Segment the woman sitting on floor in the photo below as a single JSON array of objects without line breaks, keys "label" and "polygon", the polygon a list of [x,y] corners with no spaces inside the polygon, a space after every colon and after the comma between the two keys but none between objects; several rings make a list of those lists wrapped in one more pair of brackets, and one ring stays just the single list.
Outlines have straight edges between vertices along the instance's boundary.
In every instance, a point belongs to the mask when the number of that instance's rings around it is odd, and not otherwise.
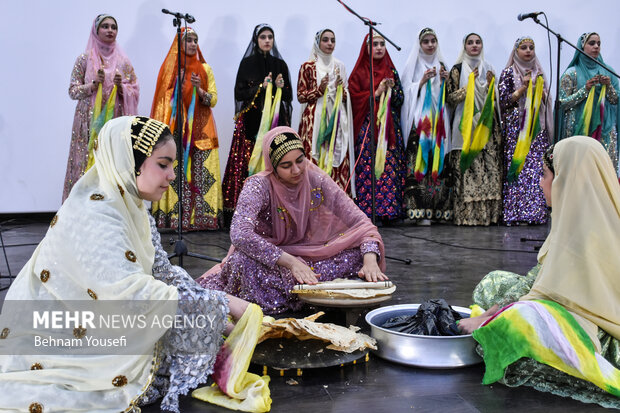
[{"label": "woman sitting on floor", "polygon": [[198,280],[203,287],[221,290],[260,305],[264,312],[271,313],[301,309],[302,303],[289,291],[297,284],[313,284],[338,278],[363,278],[369,281],[386,280],[383,242],[378,230],[341,188],[325,173],[305,158],[302,141],[291,127],[276,127],[263,137],[263,154],[266,170],[246,180],[233,217],[230,231],[232,247],[222,264],[216,266]]},{"label": "woman sitting on floor", "polygon": [[459,324],[462,331],[472,334],[482,347],[486,369],[483,384],[489,384],[501,380],[509,386],[528,385],[540,390],[610,407],[620,407],[620,306],[620,279],[617,272],[620,267],[620,190],[612,163],[603,146],[593,138],[578,136],[560,141],[544,154],[543,176],[540,182],[548,205],[553,207],[551,231],[540,251],[538,258],[540,264],[525,277],[501,271],[489,273],[474,290],[474,303],[490,309],[478,317],[462,320]]},{"label": "woman sitting on floor", "polygon": [[[241,318],[249,304],[242,300],[219,292],[202,289],[182,268],[171,265],[161,245],[154,221],[149,215],[143,200],[158,201],[174,178],[173,164],[176,158],[176,146],[167,125],[152,119],[132,116],[116,118],[106,123],[100,131],[95,149],[95,163],[77,183],[51,223],[47,233],[8,291],[0,318],[0,403],[1,411],[59,412],[96,412],[140,411],[137,406],[163,398],[161,409],[178,412],[178,397],[208,380],[221,345],[229,311],[235,319]],[[93,328],[83,321],[79,326],[48,331],[60,340],[82,340],[82,347],[62,348],[35,348],[36,337],[46,334],[46,330],[33,328],[33,307],[45,304],[49,308],[73,313],[83,309],[97,313]],[[145,323],[130,329],[112,328],[103,331],[98,311],[107,303],[114,308],[113,316],[142,316]],[[112,350],[101,347],[89,349],[92,337],[118,338],[122,333],[126,344]],[[169,329],[161,321],[181,316],[184,322]]]}]

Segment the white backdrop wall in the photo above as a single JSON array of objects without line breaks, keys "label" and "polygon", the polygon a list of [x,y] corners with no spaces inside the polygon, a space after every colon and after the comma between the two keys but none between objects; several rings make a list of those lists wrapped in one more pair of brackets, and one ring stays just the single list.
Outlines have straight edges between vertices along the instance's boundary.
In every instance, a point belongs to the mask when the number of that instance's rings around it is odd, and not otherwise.
[{"label": "white backdrop wall", "polygon": [[[199,43],[206,60],[213,68],[218,90],[218,102],[214,110],[220,141],[221,170],[223,175],[232,137],[234,108],[233,89],[238,64],[250,40],[253,26],[266,21],[274,27],[277,44],[289,68],[295,86],[299,67],[308,57],[315,32],[326,27],[333,29],[337,40],[335,55],[344,62],[349,73],[355,64],[366,29],[335,0],[245,0],[211,1],[187,0],[149,1],[107,0],[103,3],[91,1],[0,0],[4,20],[0,28],[0,48],[3,62],[0,67],[0,213],[56,211],[60,205],[76,101],[68,97],[69,78],[76,57],[84,51],[93,19],[97,14],[105,12],[115,16],[119,24],[118,41],[133,63],[141,87],[139,113],[149,115],[158,71],[174,36],[171,18],[159,11],[164,8],[194,15],[197,20],[193,25],[200,37]],[[551,26],[574,44],[583,31],[598,31],[602,40],[602,54],[609,65],[620,70],[620,3],[615,0],[598,1],[595,7],[584,1],[564,0],[505,2],[497,0],[458,1],[376,0],[350,0],[351,5],[358,13],[382,23],[379,28],[403,48],[399,52],[389,45],[388,50],[398,70],[402,72],[404,64],[421,28],[429,26],[436,30],[443,55],[450,67],[459,54],[463,35],[473,31],[482,35],[486,58],[492,62],[498,74],[503,68],[516,38],[529,33],[536,41],[537,54],[548,74],[550,53],[555,67],[555,37],[550,51],[545,31],[530,19],[520,22],[515,18],[519,13],[544,10],[549,17]],[[574,54],[566,45],[563,49],[561,69],[565,68]],[[297,128],[300,115],[299,104],[294,100],[293,127]]]}]

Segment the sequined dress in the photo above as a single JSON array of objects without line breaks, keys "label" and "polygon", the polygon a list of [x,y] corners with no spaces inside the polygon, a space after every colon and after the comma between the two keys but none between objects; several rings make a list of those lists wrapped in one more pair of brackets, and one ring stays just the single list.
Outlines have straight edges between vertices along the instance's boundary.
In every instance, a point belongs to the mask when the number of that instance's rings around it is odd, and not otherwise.
[{"label": "sequined dress", "polygon": [[[93,93],[90,84],[85,84],[85,77],[88,58],[88,54],[81,54],[76,60],[73,68],[68,92],[71,99],[78,101],[75,112],[72,130],[72,134],[64,184],[62,202],[67,198],[75,182],[84,174],[88,159],[88,143],[90,135],[90,123],[92,116],[91,97]],[[121,73],[123,77],[123,93],[138,94],[137,77],[129,61],[124,61],[121,67]],[[118,93],[114,113],[114,118],[125,115],[132,115],[137,113],[132,113],[124,107],[122,94]],[[104,104],[107,100],[108,96],[104,93],[102,97]]]},{"label": "sequined dress", "polygon": [[519,175],[517,181],[510,183],[505,179],[508,171],[519,135],[522,114],[519,110],[518,102],[512,102],[511,97],[515,89],[513,67],[508,67],[502,71],[499,82],[499,91],[502,120],[502,132],[504,143],[504,172],[503,195],[503,221],[508,225],[521,223],[532,224],[543,224],[547,222],[548,214],[544,195],[539,183],[542,173],[542,156],[549,146],[549,137],[546,129],[541,130],[537,136],[532,139],[531,148],[526,157],[523,169]]},{"label": "sequined dress", "polygon": [[[276,264],[284,250],[265,239],[272,236],[272,223],[270,193],[267,181],[258,176],[254,176],[247,179],[240,196],[230,230],[231,241],[236,250],[223,262],[220,272],[201,277],[198,281],[203,287],[220,290],[259,305],[265,313],[274,314],[289,310],[299,310],[303,304],[290,291],[296,283],[289,269]],[[315,273],[321,275],[320,281],[328,281],[337,278],[358,278],[357,272],[362,268],[364,253],[373,252],[379,256],[379,248],[376,242],[369,241],[361,244],[359,248],[347,249],[328,259],[306,262]],[[345,193],[340,191],[342,198],[337,199],[334,211],[339,211],[343,216],[343,220],[355,215],[350,209],[356,207]],[[327,175],[323,175],[325,180],[331,180]]]},{"label": "sequined dress", "polygon": [[[394,144],[388,146],[386,153],[385,169],[381,176],[376,177],[375,195],[376,209],[376,216],[380,218],[390,220],[402,218],[404,213],[403,195],[405,183],[406,171],[405,149],[400,124],[400,112],[404,97],[401,83],[397,71],[392,69],[395,85],[392,91],[390,116],[392,121],[395,138]],[[356,157],[359,158],[355,170],[356,178],[356,202],[360,209],[370,217],[372,213],[372,177],[370,144],[368,136],[369,114],[367,114],[360,130],[356,131],[355,150]],[[379,129],[375,128],[375,137]]]},{"label": "sequined dress", "polygon": [[184,395],[207,381],[213,370],[215,359],[223,342],[222,335],[226,326],[228,311],[228,303],[224,293],[203,288],[192,279],[183,268],[172,265],[161,245],[160,237],[153,218],[149,216],[153,244],[155,248],[155,259],[153,267],[153,277],[167,284],[175,286],[178,291],[178,316],[204,316],[203,320],[208,320],[203,324],[209,328],[171,328],[160,341],[162,351],[159,356],[159,368],[153,381],[141,400],[142,405],[152,403],[162,397],[161,410],[179,412],[178,403],[178,395]]},{"label": "sequined dress", "polygon": [[[292,92],[291,85],[286,83],[289,78],[287,65],[284,60],[271,56],[253,55],[241,61],[235,84],[235,99],[243,104],[239,111],[235,114],[235,124],[231,146],[222,183],[224,216],[225,226],[229,225],[245,180],[248,176],[248,166],[260,124],[265,96],[265,90],[262,85],[263,79],[272,71],[274,79],[280,72],[285,80],[279,115],[278,126],[290,125]],[[276,95],[276,88],[273,86],[272,97]]]},{"label": "sequined dress", "polygon": [[[525,386],[532,387],[537,390],[575,399],[587,403],[596,403],[605,407],[620,408],[620,399],[606,392],[592,383],[572,376],[529,358],[523,358],[507,367],[503,378],[500,382],[510,387]],[[540,267],[540,263],[523,276],[511,272],[498,270],[487,274],[476,287],[473,293],[473,303],[486,309],[496,304],[501,308],[518,300],[529,292],[536,278]],[[599,328],[598,336],[602,347],[601,355],[616,367],[620,369],[620,341]],[[482,351],[479,345],[477,351]]]}]

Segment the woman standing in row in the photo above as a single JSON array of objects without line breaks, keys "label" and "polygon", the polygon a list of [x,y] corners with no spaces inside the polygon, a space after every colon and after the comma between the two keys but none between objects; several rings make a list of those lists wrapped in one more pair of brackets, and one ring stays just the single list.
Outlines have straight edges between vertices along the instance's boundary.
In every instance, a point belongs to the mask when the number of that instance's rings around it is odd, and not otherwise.
[{"label": "woman standing in row", "polygon": [[[302,113],[299,128],[299,134],[302,139],[306,156],[316,164],[320,164],[323,170],[329,172],[331,176],[340,187],[347,192],[355,194],[354,187],[355,183],[354,178],[348,188],[349,178],[354,175],[352,170],[354,155],[352,108],[348,90],[348,82],[346,70],[343,63],[339,60],[333,57],[336,41],[334,32],[328,28],[316,33],[309,60],[302,64],[299,73],[297,89],[297,97],[302,107]],[[330,121],[336,129],[333,150],[333,162],[328,166],[326,161],[321,162],[321,155],[329,157],[329,145],[331,133],[326,134],[327,140],[318,134],[325,129],[329,130]]]},{"label": "woman standing in row", "polygon": [[[507,225],[530,224],[542,224],[547,222],[547,209],[543,193],[538,184],[542,173],[542,156],[549,146],[553,128],[552,103],[542,67],[536,56],[534,42],[530,36],[518,38],[505,68],[501,73],[499,84],[500,101],[503,124],[504,156],[506,177],[503,187],[503,220]],[[539,131],[531,140],[531,144],[524,159],[517,159],[519,155],[515,151],[519,137],[525,134],[526,125],[523,121],[526,110],[532,110],[526,107],[528,85],[532,80],[532,89],[540,74],[544,83],[544,89],[539,112]],[[522,163],[522,169],[511,183],[509,172],[513,161]]]},{"label": "woman standing in row", "polygon": [[[454,191],[454,224],[459,225],[490,225],[501,221],[502,201],[501,136],[499,119],[496,115],[497,111],[493,111],[489,140],[467,169],[462,173],[460,166],[463,144],[463,135],[461,131],[461,125],[468,88],[470,73],[474,74],[473,102],[476,110],[471,123],[469,132],[474,131],[481,119],[482,111],[489,92],[490,83],[495,76],[492,66],[484,57],[482,37],[475,33],[470,33],[464,38],[461,52],[447,79],[446,101],[455,109],[452,124],[450,163],[455,180]],[[495,93],[488,98],[495,99]]]},{"label": "woman standing in row", "polygon": [[282,89],[282,93],[278,125],[285,125],[289,126],[292,113],[292,90],[288,68],[276,46],[273,29],[267,24],[262,23],[256,26],[253,32],[252,38],[238,69],[235,85],[235,128],[223,182],[225,224],[228,226],[233,215],[239,194],[248,175],[248,166],[260,124],[265,98],[265,93],[268,83],[274,83],[273,96],[278,88]]},{"label": "woman standing in row", "polygon": [[[198,45],[198,36],[192,28],[182,28],[181,61],[185,63],[185,71],[181,73],[182,85],[182,104],[176,103],[178,60],[176,35],[160,70],[151,112],[151,117],[168,124],[173,130],[176,119],[175,109],[183,112],[183,135],[184,171],[179,172],[176,165],[175,174],[183,173],[182,181],[183,189],[182,217],[178,217],[178,188],[176,180],[169,186],[160,201],[152,203],[152,212],[159,228],[176,228],[181,218],[183,230],[196,230],[217,229],[223,224],[222,201],[217,130],[211,108],[217,104],[217,90],[212,70],[205,60]],[[193,119],[191,130],[188,121]]]},{"label": "woman standing in row", "polygon": [[[354,115],[353,123],[356,136],[355,149],[357,164],[355,168],[356,180],[357,204],[368,216],[372,216],[372,172],[371,168],[375,168],[376,188],[376,216],[386,221],[402,218],[403,212],[403,191],[406,172],[404,158],[404,147],[400,124],[400,109],[403,103],[403,91],[398,73],[385,47],[385,39],[376,33],[370,40],[368,34],[364,39],[358,59],[350,77],[349,87]],[[375,148],[383,146],[384,150],[375,151],[381,161],[372,165],[368,130],[370,120],[369,97],[370,76],[369,61],[369,46],[372,50],[373,78],[375,97],[374,113],[376,121],[381,125],[375,128]],[[383,116],[379,115],[380,107],[383,103]]]},{"label": "woman standing in row", "polygon": [[113,117],[137,114],[137,108],[139,96],[139,85],[131,63],[121,48],[116,43],[118,25],[115,18],[107,14],[100,14],[94,20],[85,52],[78,57],[73,68],[69,90],[69,96],[78,102],[75,113],[63,192],[62,202],[67,198],[73,186],[84,173],[88,162],[92,117],[100,84],[102,88],[100,98],[104,106],[108,101],[114,87],[117,87],[114,103]]},{"label": "woman standing in row", "polygon": [[[585,135],[594,137],[601,142],[608,152],[617,172],[618,170],[618,134],[620,118],[618,112],[620,108],[618,104],[618,79],[606,70],[577,51],[561,79],[560,87],[561,117],[558,134],[559,139],[577,135]],[[605,64],[600,53],[601,41],[597,33],[582,33],[576,45],[590,57],[601,63]],[[586,113],[591,115],[589,125],[585,125]],[[604,86],[606,94],[601,98],[601,92]],[[598,109],[601,105],[605,106],[602,114]],[[591,92],[593,96],[589,99]]]},{"label": "woman standing in row", "polygon": [[[440,51],[436,34],[431,28],[425,28],[419,33],[418,41],[408,58],[403,74],[403,86],[405,94],[405,100],[402,110],[402,129],[408,139],[406,152],[407,160],[407,175],[404,198],[409,218],[422,225],[430,225],[430,219],[446,221],[452,220],[452,184],[449,179],[450,172],[447,164],[437,178],[432,177],[431,170],[433,155],[429,153],[424,174],[418,174],[414,172],[419,164],[418,154],[421,130],[428,136],[432,127],[432,119],[439,114],[437,112],[442,83],[448,78],[445,61]],[[445,113],[443,126],[449,143],[449,117]],[[444,155],[447,155],[449,148],[445,148]]]}]

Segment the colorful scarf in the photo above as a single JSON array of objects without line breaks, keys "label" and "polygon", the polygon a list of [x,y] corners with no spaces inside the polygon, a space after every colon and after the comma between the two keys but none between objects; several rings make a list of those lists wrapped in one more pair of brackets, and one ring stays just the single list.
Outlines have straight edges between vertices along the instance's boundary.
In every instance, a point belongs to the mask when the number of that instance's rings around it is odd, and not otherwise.
[{"label": "colorful scarf", "polygon": [[[186,111],[184,107],[182,107],[183,113],[182,118],[186,120],[183,125],[183,140],[182,144],[183,148],[183,172],[188,183],[191,183],[191,164],[190,151],[192,147],[192,141],[195,139],[194,134],[194,116],[196,104],[196,96],[197,92],[195,86],[192,89],[192,96],[190,104]],[[176,127],[176,123],[177,111],[179,107],[178,102],[178,85],[175,81],[174,93],[172,95],[170,105],[170,118],[168,123],[172,131],[175,131]]]},{"label": "colorful scarf", "polygon": [[425,88],[426,88],[425,98],[421,116],[418,122],[417,133],[419,136],[419,142],[414,173],[417,180],[422,181],[428,170],[429,160],[429,153],[433,151],[432,178],[437,183],[439,174],[442,172],[447,142],[447,136],[445,126],[445,81],[442,79],[439,91],[439,96],[436,109],[432,107],[432,99],[431,80],[427,80]]},{"label": "colorful scarf", "polygon": [[377,129],[379,132],[377,139],[375,162],[374,169],[375,167],[375,177],[379,178],[384,173],[388,144],[388,130],[391,119],[390,115],[391,109],[391,102],[392,88],[388,87],[386,91],[381,96],[378,109],[376,123],[377,121]]},{"label": "colorful scarf", "polygon": [[433,135],[435,143],[434,148],[433,157],[432,178],[434,182],[438,182],[438,177],[441,173],[443,169],[445,150],[447,146],[447,136],[445,126],[445,121],[446,117],[445,112],[445,80],[441,82],[439,99],[433,130]]},{"label": "colorful scarf", "polygon": [[98,146],[98,135],[101,129],[106,122],[114,117],[114,110],[116,102],[117,88],[116,84],[113,87],[103,110],[101,110],[102,103],[103,89],[102,84],[99,83],[95,101],[95,105],[93,109],[93,113],[91,121],[90,136],[88,146],[88,162],[85,171],[88,171],[94,164],[94,151]]},{"label": "colorful scarf", "polygon": [[598,114],[594,109],[594,100],[596,92],[596,87],[591,87],[588,96],[575,131],[575,135],[590,136],[600,141],[601,137],[602,127],[605,117],[605,101],[604,97],[606,93],[606,85],[602,85],[598,98],[597,106],[598,110]]},{"label": "colorful scarf", "polygon": [[527,90],[527,95],[522,115],[521,127],[510,165],[507,178],[508,182],[513,182],[517,180],[519,174],[523,169],[526,157],[530,150],[532,139],[539,133],[541,128],[540,123],[540,110],[542,101],[543,87],[544,81],[542,75],[538,75],[536,82],[535,94],[533,95],[532,79],[530,79]]},{"label": "colorful scarf", "polygon": [[552,301],[537,300],[535,301],[521,301],[505,307],[481,327],[473,332],[473,337],[483,347],[486,370],[483,379],[483,384],[491,384],[503,378],[506,367],[524,357],[536,360],[577,378],[589,381],[606,391],[620,398],[620,372],[597,352],[589,336],[573,316],[562,306]]},{"label": "colorful scarf", "polygon": [[261,334],[263,314],[259,306],[255,304],[249,304],[246,310],[225,342],[217,356],[212,377],[215,382],[211,387],[203,387],[192,391],[192,397],[233,410],[239,410],[249,412],[269,412],[271,404],[270,390],[268,386],[270,380],[269,376],[259,376],[247,371],[258,340]]},{"label": "colorful scarf", "polygon": [[422,115],[419,119],[417,127],[417,133],[419,137],[419,142],[416,157],[416,162],[414,171],[415,177],[418,181],[422,181],[428,169],[428,153],[432,144],[432,137],[433,119],[432,104],[431,81],[427,80],[425,88],[426,88],[425,98],[422,111]]},{"label": "colorful scarf", "polygon": [[317,147],[319,150],[319,167],[330,176],[334,161],[334,151],[336,140],[336,136],[339,129],[341,116],[340,110],[343,94],[343,85],[339,84],[336,91],[336,96],[331,115],[328,115],[326,110],[327,104],[327,93],[324,93],[323,98],[319,132],[317,138]]},{"label": "colorful scarf", "polygon": [[463,138],[463,144],[460,161],[460,167],[462,174],[469,168],[475,159],[488,142],[492,133],[493,126],[495,95],[495,77],[492,78],[482,111],[476,127],[473,133],[473,138],[471,140],[474,110],[474,82],[473,73],[470,73],[465,104],[461,121],[460,128]]},{"label": "colorful scarf", "polygon": [[262,171],[265,169],[265,165],[262,152],[262,148],[263,136],[270,130],[278,125],[280,110],[280,106],[282,94],[282,89],[278,87],[276,91],[275,97],[272,98],[272,94],[273,86],[271,82],[268,82],[265,94],[265,97],[259,129],[256,138],[254,146],[249,163],[249,176],[253,175]]}]

